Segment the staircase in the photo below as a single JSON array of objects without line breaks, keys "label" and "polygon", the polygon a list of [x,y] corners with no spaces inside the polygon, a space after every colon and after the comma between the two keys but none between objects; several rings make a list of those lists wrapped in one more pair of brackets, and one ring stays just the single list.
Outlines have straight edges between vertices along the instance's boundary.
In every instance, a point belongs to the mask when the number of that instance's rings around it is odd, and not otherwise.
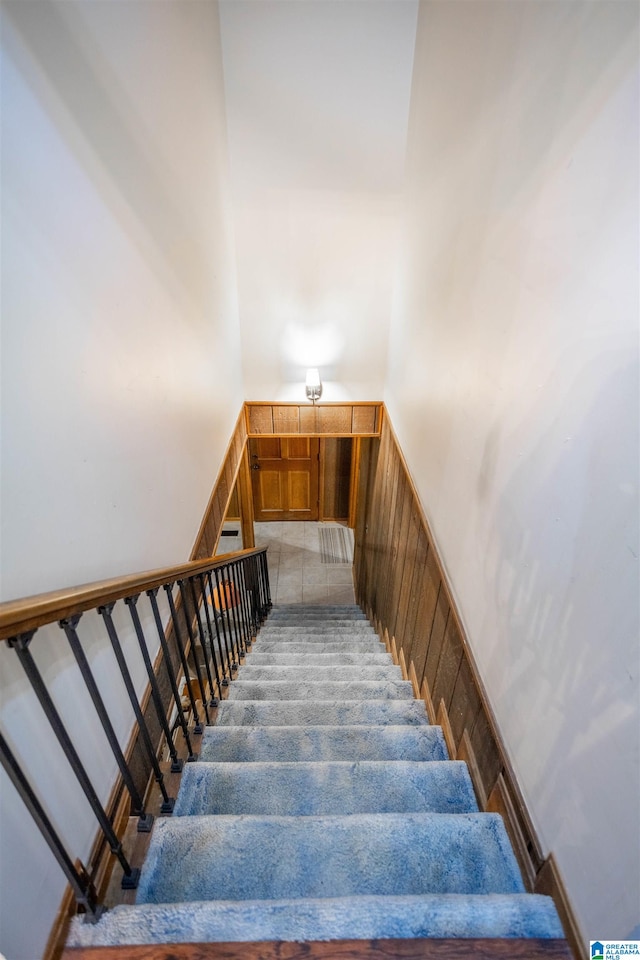
[{"label": "staircase", "polygon": [[551,899],[526,893],[500,816],[479,812],[465,763],[449,761],[441,730],[429,724],[425,711],[358,607],[275,606],[219,710],[217,724],[205,729],[199,762],[185,765],[173,817],[156,821],[134,906],[116,906],[93,925],[74,920],[68,946],[247,941],[308,941],[389,938],[563,938],[563,932]]}]

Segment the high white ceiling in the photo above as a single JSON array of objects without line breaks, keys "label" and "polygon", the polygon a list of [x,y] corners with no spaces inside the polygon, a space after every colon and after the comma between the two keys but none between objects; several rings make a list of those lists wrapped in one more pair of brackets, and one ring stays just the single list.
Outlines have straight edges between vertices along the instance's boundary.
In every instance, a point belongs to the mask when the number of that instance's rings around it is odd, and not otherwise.
[{"label": "high white ceiling", "polygon": [[382,396],[396,258],[398,211],[403,182],[418,5],[417,0],[220,0],[221,32],[237,263],[239,309],[245,391],[251,399],[295,399],[303,389],[305,366],[321,367],[326,399],[374,399]]},{"label": "high white ceiling", "polygon": [[225,87],[232,176],[235,185],[342,191],[398,191],[403,174],[418,0],[223,0],[220,4]]}]

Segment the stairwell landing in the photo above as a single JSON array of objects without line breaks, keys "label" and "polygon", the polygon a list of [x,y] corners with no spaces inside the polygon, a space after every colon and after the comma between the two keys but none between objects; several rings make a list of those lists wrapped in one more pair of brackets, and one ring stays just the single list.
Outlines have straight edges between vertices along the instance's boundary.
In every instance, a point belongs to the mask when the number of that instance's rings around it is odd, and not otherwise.
[{"label": "stairwell landing", "polygon": [[156,821],[135,904],[109,910],[95,926],[74,920],[68,946],[233,941],[296,941],[392,938],[563,938],[562,929],[551,898],[526,893],[500,816],[478,812],[466,765],[448,760],[441,729],[429,724],[425,711],[358,607],[322,605],[277,604],[219,709],[217,724],[205,729],[199,762],[186,765],[173,817]]}]

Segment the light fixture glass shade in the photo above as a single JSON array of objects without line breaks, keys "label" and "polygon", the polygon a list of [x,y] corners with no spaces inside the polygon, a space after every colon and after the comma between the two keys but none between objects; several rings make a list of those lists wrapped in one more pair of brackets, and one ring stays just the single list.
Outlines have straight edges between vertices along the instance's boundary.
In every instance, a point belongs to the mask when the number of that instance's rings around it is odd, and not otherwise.
[{"label": "light fixture glass shade", "polygon": [[322,384],[321,382],[318,368],[307,368],[305,385],[306,395],[308,399],[314,402],[320,398],[322,394]]}]

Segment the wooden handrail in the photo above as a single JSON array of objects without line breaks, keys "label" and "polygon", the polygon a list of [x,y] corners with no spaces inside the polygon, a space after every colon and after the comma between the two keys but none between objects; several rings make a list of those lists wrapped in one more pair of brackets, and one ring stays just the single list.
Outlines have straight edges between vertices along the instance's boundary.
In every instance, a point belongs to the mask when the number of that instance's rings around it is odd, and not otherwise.
[{"label": "wooden handrail", "polygon": [[215,569],[229,562],[265,552],[267,547],[243,550],[195,561],[191,561],[172,566],[45,593],[0,604],[0,640],[4,640],[48,624],[142,592],[160,587],[164,584],[185,577]]}]

